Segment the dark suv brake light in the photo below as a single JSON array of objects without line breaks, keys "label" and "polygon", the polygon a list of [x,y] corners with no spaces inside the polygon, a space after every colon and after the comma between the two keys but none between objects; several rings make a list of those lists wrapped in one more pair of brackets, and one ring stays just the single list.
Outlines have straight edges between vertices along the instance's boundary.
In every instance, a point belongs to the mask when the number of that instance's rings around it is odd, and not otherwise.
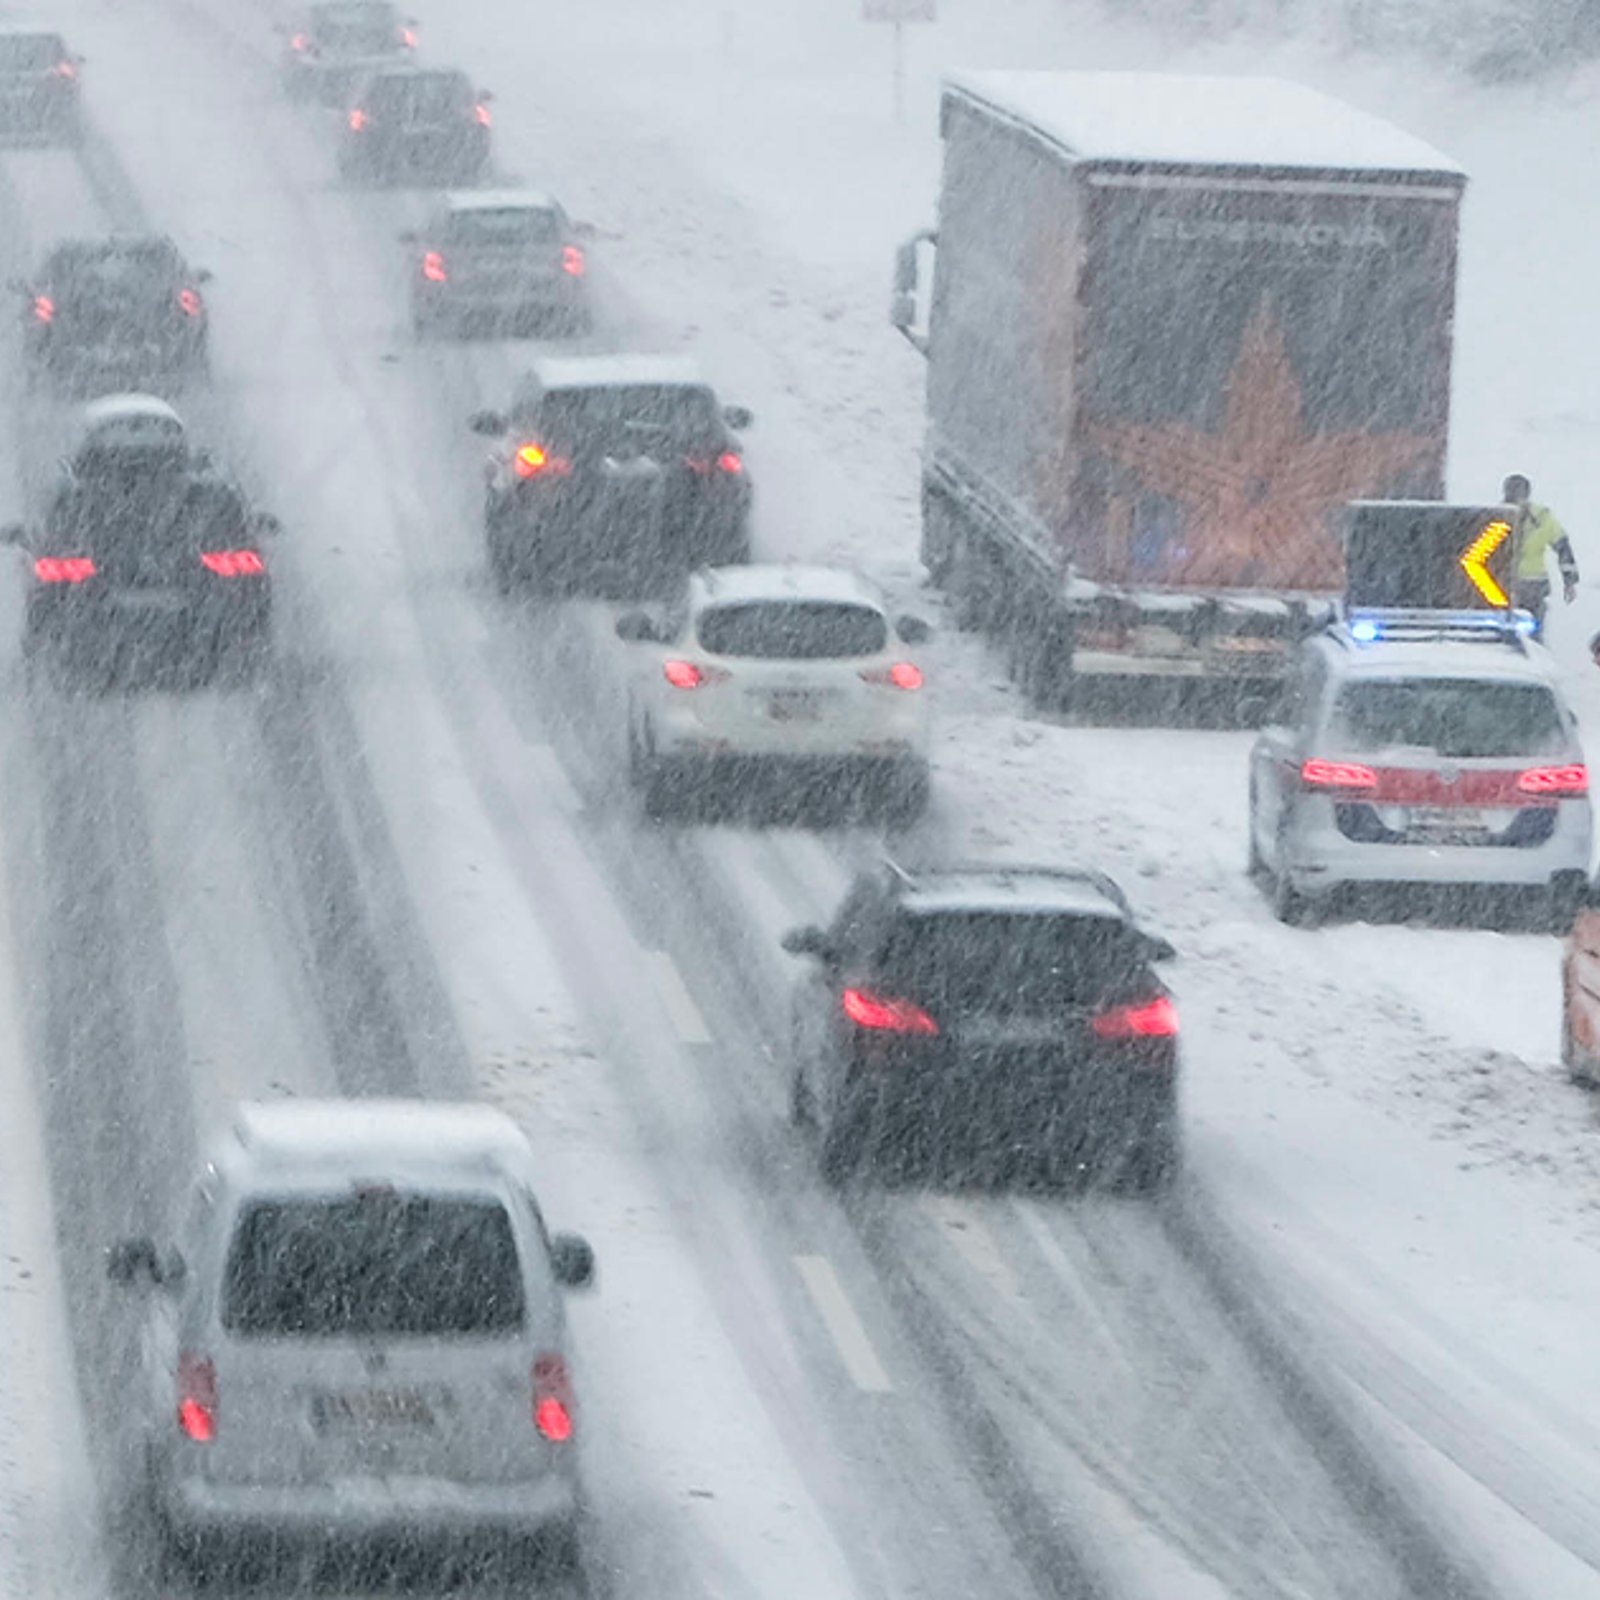
[{"label": "dark suv brake light", "polygon": [[262,575],[266,572],[263,559],[257,551],[250,549],[206,551],[199,557],[204,568],[216,575],[227,578]]},{"label": "dark suv brake light", "polygon": [[861,1029],[876,1032],[888,1032],[927,1037],[937,1036],[940,1028],[930,1014],[914,1002],[903,998],[882,996],[871,991],[858,988],[846,988],[841,995],[841,1006],[846,1016]]},{"label": "dark suv brake light", "polygon": [[215,1439],[218,1396],[215,1364],[207,1357],[188,1350],[179,1355],[177,1371],[177,1421],[182,1432],[193,1442],[207,1444]]},{"label": "dark suv brake light", "polygon": [[533,1390],[533,1420],[540,1433],[553,1443],[566,1443],[573,1435],[572,1396],[570,1377],[565,1361],[559,1354],[544,1354],[537,1358],[532,1368]]},{"label": "dark suv brake light", "polygon": [[1098,1015],[1091,1020],[1092,1031],[1100,1038],[1110,1040],[1174,1037],[1179,1033],[1178,1011],[1169,997],[1160,996],[1150,1000],[1116,1008]]},{"label": "dark suv brake light", "polygon": [[97,569],[94,560],[88,557],[42,557],[35,560],[34,567],[35,576],[40,582],[75,584],[83,582],[95,576]]}]

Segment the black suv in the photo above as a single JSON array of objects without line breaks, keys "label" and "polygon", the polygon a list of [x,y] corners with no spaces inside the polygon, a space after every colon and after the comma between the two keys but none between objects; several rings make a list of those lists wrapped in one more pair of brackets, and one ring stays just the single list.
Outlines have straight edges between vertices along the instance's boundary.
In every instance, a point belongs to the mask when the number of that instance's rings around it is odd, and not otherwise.
[{"label": "black suv", "polygon": [[244,678],[259,670],[270,642],[271,592],[261,541],[279,527],[274,518],[251,510],[237,487],[205,465],[172,452],[97,450],[81,455],[58,489],[39,529],[6,528],[0,537],[24,549],[30,563],[22,649],[30,657],[49,651],[59,668],[101,687],[123,678],[208,680],[225,670]]},{"label": "black suv", "polygon": [[0,29],[0,135],[28,140],[77,145],[81,136],[79,77],[80,59],[69,50],[58,33],[19,29]]},{"label": "black suv", "polygon": [[51,249],[30,282],[15,285],[24,296],[22,312],[24,352],[30,377],[43,373],[60,386],[76,392],[101,392],[110,387],[148,389],[166,380],[203,374],[207,360],[207,310],[198,287],[209,280],[209,273],[191,268],[171,240],[160,237],[116,237],[66,241]]},{"label": "black suv", "polygon": [[990,1183],[1018,1178],[1050,1185],[1096,1176],[1137,1191],[1164,1185],[1176,1164],[1177,1015],[1151,964],[1172,957],[1172,946],[1139,928],[1119,887],[1098,873],[1034,867],[956,866],[917,871],[887,864],[858,878],[829,929],[798,928],[783,939],[786,951],[815,958],[815,969],[796,994],[792,1114],[798,1125],[817,1129],[822,1170],[829,1182],[841,1183],[864,1167]]},{"label": "black suv", "polygon": [[749,427],[752,415],[741,407],[723,407],[692,365],[676,357],[582,356],[539,360],[518,390],[509,413],[480,412],[471,419],[472,430],[501,440],[488,464],[485,527],[490,569],[502,593],[519,584],[539,590],[625,598],[663,594],[697,566],[739,564],[749,561],[751,487],[734,430]]},{"label": "black suv", "polygon": [[477,183],[488,166],[491,147],[489,93],[475,89],[470,79],[460,71],[397,67],[376,72],[361,85],[349,104],[338,157],[340,176],[357,183],[421,186],[436,184],[467,186]]}]

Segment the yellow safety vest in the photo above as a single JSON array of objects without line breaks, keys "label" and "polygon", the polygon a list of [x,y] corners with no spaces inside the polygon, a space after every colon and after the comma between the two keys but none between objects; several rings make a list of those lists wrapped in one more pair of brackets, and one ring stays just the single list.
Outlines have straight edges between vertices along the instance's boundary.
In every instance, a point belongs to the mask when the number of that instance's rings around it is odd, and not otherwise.
[{"label": "yellow safety vest", "polygon": [[1529,503],[1525,509],[1521,532],[1521,542],[1517,566],[1517,578],[1523,581],[1540,580],[1547,577],[1546,565],[1549,553],[1555,545],[1566,537],[1565,529],[1547,506]]}]

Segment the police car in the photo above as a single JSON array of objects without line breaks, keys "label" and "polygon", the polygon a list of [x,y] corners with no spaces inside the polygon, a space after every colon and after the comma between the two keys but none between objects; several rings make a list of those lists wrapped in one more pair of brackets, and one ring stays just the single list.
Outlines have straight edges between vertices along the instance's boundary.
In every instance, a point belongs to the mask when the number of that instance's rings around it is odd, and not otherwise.
[{"label": "police car", "polygon": [[1502,886],[1536,892],[1558,926],[1568,924],[1583,895],[1593,842],[1589,777],[1575,720],[1561,693],[1554,661],[1530,636],[1532,620],[1515,612],[1390,611],[1351,612],[1301,647],[1281,716],[1261,732],[1251,753],[1249,780],[1249,860],[1251,872],[1268,883],[1277,916],[1289,923],[1313,920],[1341,887],[1365,885]]}]

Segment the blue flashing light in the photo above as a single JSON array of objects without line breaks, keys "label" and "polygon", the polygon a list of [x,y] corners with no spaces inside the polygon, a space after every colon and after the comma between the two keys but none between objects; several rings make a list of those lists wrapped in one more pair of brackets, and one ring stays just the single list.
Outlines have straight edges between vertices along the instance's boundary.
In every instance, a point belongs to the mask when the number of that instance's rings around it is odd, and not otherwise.
[{"label": "blue flashing light", "polygon": [[1370,618],[1357,618],[1350,624],[1350,633],[1355,642],[1365,644],[1377,641],[1382,635],[1381,625],[1375,620]]},{"label": "blue flashing light", "polygon": [[1433,634],[1480,634],[1505,638],[1512,635],[1535,639],[1541,632],[1539,621],[1529,612],[1521,609],[1505,611],[1412,611],[1397,608],[1391,611],[1349,615],[1346,624],[1350,640],[1359,645],[1367,645],[1388,639],[1413,638]]}]

